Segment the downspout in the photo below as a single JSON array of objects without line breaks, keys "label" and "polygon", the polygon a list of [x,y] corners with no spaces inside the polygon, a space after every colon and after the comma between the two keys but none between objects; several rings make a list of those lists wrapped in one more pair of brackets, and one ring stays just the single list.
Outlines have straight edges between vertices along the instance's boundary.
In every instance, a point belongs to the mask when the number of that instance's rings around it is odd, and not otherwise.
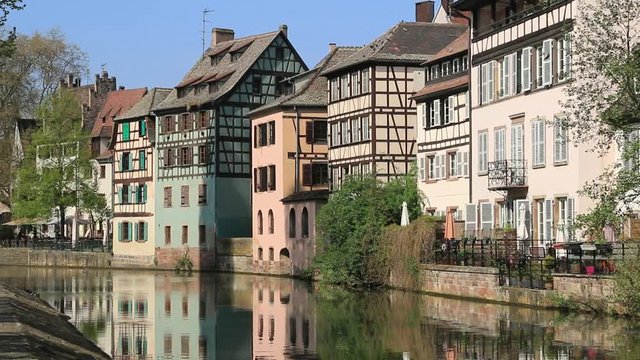
[{"label": "downspout", "polygon": [[473,135],[472,130],[472,113],[473,115],[472,106],[472,59],[471,44],[473,27],[472,29],[472,19],[457,9],[450,7],[450,12],[455,12],[457,16],[461,17],[467,20],[469,32],[468,37],[468,65],[467,69],[468,73],[468,98],[469,104],[466,105],[469,107],[469,160],[468,164],[469,178],[469,189],[468,202],[469,204],[473,203],[473,198],[472,193],[473,189],[472,172],[473,167],[472,154]]},{"label": "downspout", "polygon": [[298,193],[300,188],[299,184],[300,170],[300,118],[299,111],[296,105],[294,105],[293,108],[295,112],[296,120],[296,142],[295,165],[295,179],[294,177],[295,185],[295,193]]}]

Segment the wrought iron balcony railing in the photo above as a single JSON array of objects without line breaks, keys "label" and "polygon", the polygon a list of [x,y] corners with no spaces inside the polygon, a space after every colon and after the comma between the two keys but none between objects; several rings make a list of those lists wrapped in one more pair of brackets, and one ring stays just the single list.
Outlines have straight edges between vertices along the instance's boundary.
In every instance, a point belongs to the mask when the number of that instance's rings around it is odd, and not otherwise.
[{"label": "wrought iron balcony railing", "polygon": [[526,160],[518,159],[510,159],[491,162],[488,163],[488,190],[506,190],[527,187],[527,165]]}]

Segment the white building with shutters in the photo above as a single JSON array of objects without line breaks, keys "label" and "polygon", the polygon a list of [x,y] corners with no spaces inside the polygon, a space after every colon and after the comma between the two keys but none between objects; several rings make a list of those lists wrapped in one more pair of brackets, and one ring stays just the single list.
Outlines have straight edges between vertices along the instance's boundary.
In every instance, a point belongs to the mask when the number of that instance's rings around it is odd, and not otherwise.
[{"label": "white building with shutters", "polygon": [[425,196],[425,213],[442,216],[448,211],[454,211],[457,219],[462,220],[464,215],[464,207],[469,201],[470,187],[469,168],[469,136],[470,132],[468,98],[468,32],[464,32],[431,59],[423,64],[425,69],[415,72],[416,93],[413,98],[416,102],[418,119],[416,126],[418,175],[418,187]]},{"label": "white building with shutters", "polygon": [[586,211],[592,204],[590,200],[577,195],[585,183],[600,174],[609,160],[587,152],[588,145],[572,143],[565,130],[555,124],[564,116],[560,102],[564,97],[563,89],[571,78],[571,39],[576,7],[574,1],[556,0],[535,6],[524,0],[497,3],[489,1],[456,0],[452,4],[453,8],[474,13],[471,43],[471,103],[472,109],[471,132],[471,154],[475,154],[470,163],[470,173],[472,198],[465,210],[466,229],[470,236],[491,237],[494,229],[509,226],[516,230],[523,213],[527,231],[518,230],[518,236],[545,243],[557,240],[570,241],[576,239],[570,227],[576,214]]}]

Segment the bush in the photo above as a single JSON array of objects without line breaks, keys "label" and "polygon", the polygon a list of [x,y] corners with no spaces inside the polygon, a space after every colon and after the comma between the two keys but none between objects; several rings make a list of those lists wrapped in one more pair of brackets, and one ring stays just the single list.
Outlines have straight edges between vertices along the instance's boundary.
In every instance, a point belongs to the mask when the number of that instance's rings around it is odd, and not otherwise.
[{"label": "bush", "polygon": [[628,314],[640,314],[640,264],[637,259],[626,259],[623,261],[616,264],[616,272],[614,276],[614,294],[615,300],[619,302],[625,309]]},{"label": "bush", "polygon": [[190,256],[188,247],[187,249],[186,247],[185,250],[181,256],[177,259],[175,264],[174,265],[174,270],[177,272],[182,272],[191,273],[193,268],[193,262]]}]

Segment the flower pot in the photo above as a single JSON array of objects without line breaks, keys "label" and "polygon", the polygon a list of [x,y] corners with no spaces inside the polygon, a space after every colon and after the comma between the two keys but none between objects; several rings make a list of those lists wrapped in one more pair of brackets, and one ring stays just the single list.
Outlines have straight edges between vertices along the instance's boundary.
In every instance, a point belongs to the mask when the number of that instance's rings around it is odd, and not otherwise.
[{"label": "flower pot", "polygon": [[585,270],[587,275],[593,275],[595,272],[595,266],[585,266]]}]

